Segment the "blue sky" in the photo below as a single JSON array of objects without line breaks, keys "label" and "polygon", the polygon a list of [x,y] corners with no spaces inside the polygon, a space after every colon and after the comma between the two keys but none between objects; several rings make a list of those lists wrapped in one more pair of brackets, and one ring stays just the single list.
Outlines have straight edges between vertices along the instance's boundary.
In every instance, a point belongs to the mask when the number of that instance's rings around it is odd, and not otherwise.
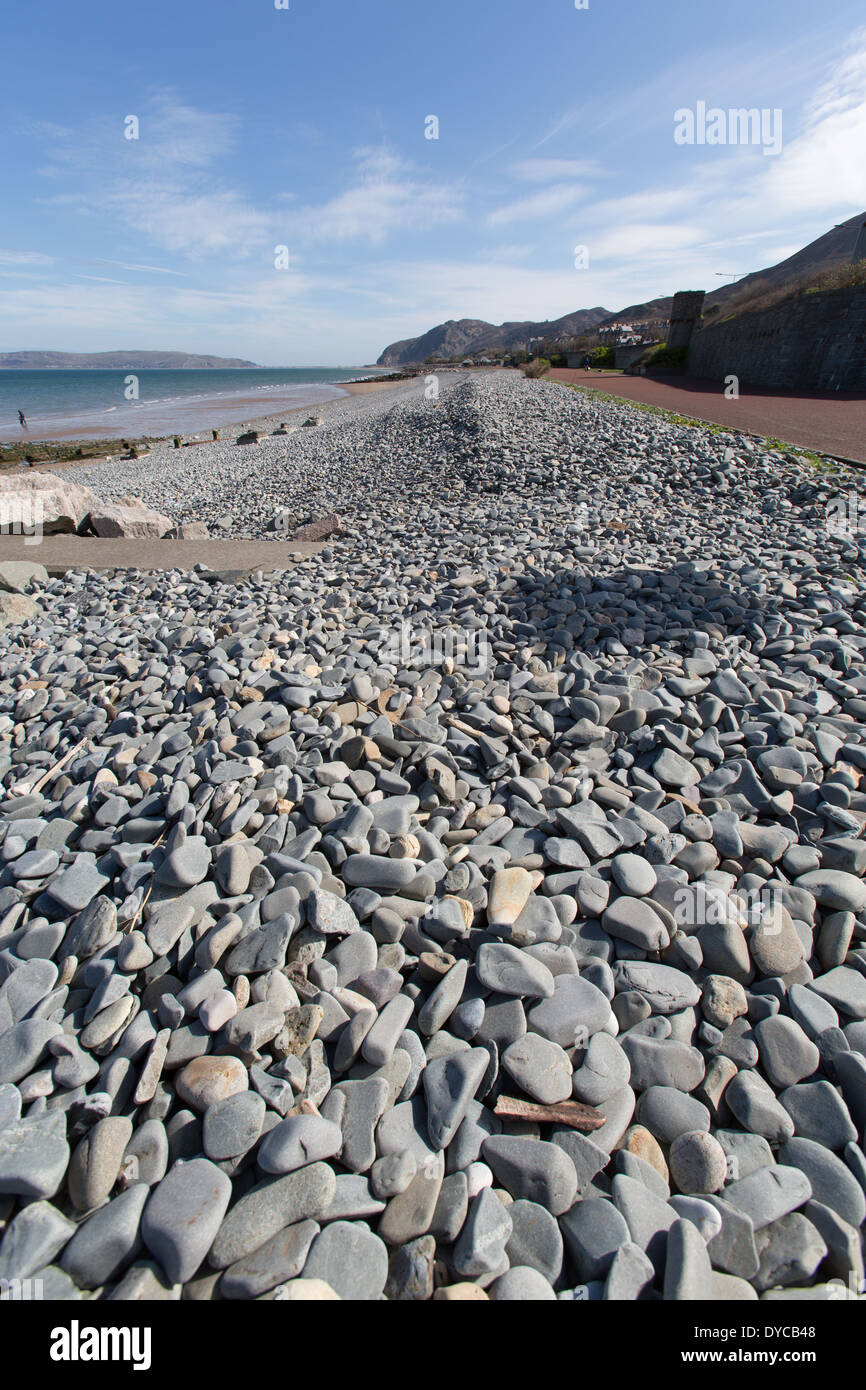
[{"label": "blue sky", "polygon": [[[861,0],[728,0],[723,7],[700,0],[590,0],[585,10],[568,0],[294,0],[277,10],[273,0],[21,1],[5,15],[0,118],[4,194],[0,219],[0,350],[148,348],[220,353],[278,366],[372,362],[387,344],[450,318],[541,319],[600,304],[612,310],[680,288],[716,288],[718,273],[750,272],[783,257],[866,206],[866,23]],[[781,153],[767,156],[759,145],[678,145],[673,138],[675,110],[707,106],[780,109],[784,126]],[[138,117],[139,139],[124,139],[125,117]],[[425,139],[425,119],[438,117],[439,139]],[[278,246],[289,247],[288,269],[275,266]],[[587,247],[588,266],[575,268],[575,247]]]}]

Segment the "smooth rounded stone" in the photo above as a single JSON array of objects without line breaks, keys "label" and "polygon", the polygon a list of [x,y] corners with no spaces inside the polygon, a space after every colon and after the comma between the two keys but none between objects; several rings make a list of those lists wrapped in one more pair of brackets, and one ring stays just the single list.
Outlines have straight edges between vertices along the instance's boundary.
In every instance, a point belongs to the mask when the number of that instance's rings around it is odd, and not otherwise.
[{"label": "smooth rounded stone", "polygon": [[417,1172],[404,1192],[391,1198],[378,1224],[378,1235],[391,1246],[401,1246],[429,1231],[441,1194],[444,1176],[444,1162],[442,1153],[434,1153],[419,1164]]},{"label": "smooth rounded stone", "polygon": [[489,1296],[492,1301],[556,1301],[556,1294],[550,1282],[537,1269],[524,1265],[513,1265],[510,1269],[493,1282],[489,1287]]},{"label": "smooth rounded stone", "polygon": [[625,1086],[595,1107],[604,1118],[604,1125],[592,1133],[593,1142],[600,1148],[610,1153],[616,1147],[628,1128],[635,1110],[636,1100],[635,1093],[630,1086]]},{"label": "smooth rounded stone", "polygon": [[198,1013],[199,1021],[208,1033],[216,1033],[234,1018],[238,1011],[238,1004],[235,995],[228,990],[220,989],[215,991],[202,1001]]},{"label": "smooth rounded stone", "polygon": [[326,1163],[315,1163],[282,1177],[265,1179],[236,1201],[224,1218],[208,1255],[209,1264],[215,1269],[224,1269],[249,1255],[284,1228],[308,1219],[317,1220],[336,1196],[336,1182],[333,1169]]},{"label": "smooth rounded stone", "polygon": [[206,1158],[197,1158],[186,1162],[178,1161],[152,1192],[142,1217],[141,1232],[144,1243],[161,1266],[172,1283],[186,1283],[191,1279],[209,1251],[226,1213],[232,1193],[231,1180]]},{"label": "smooth rounded stone", "polygon": [[620,1148],[616,1153],[615,1161],[616,1171],[644,1183],[655,1195],[666,1201],[670,1198],[670,1184],[654,1166],[643,1158],[627,1149]]},{"label": "smooth rounded stone", "polygon": [[445,1244],[453,1244],[460,1232],[466,1219],[470,1199],[478,1194],[483,1185],[492,1185],[492,1175],[490,1184],[480,1183],[473,1183],[470,1191],[470,1178],[473,1167],[486,1167],[486,1165],[470,1165],[466,1172],[453,1172],[443,1179],[429,1227],[430,1232],[438,1242]]},{"label": "smooth rounded stone", "polygon": [[80,961],[84,961],[108,944],[117,932],[117,908],[110,898],[100,896],[98,892],[86,899],[71,925],[63,947],[63,955],[74,956]]},{"label": "smooth rounded stone", "polygon": [[484,1188],[471,1202],[465,1223],[454,1247],[451,1263],[455,1272],[465,1278],[473,1278],[493,1274],[503,1266],[507,1244],[512,1234],[513,1224],[509,1211],[490,1188]]},{"label": "smooth rounded stone", "polygon": [[342,939],[328,951],[325,960],[336,968],[339,986],[350,986],[359,976],[377,967],[378,951],[376,940],[369,932],[360,929]]},{"label": "smooth rounded stone", "polygon": [[224,965],[226,976],[253,976],[280,969],[285,965],[288,948],[297,924],[291,913],[283,912],[243,937],[230,951]]},{"label": "smooth rounded stone", "polygon": [[533,887],[533,878],[526,869],[517,867],[498,870],[492,875],[488,888],[487,917],[488,924],[492,927],[510,925],[516,922],[527,902]]},{"label": "smooth rounded stone", "polygon": [[135,1181],[152,1186],[163,1178],[167,1170],[169,1158],[169,1144],[167,1132],[161,1120],[152,1119],[142,1122],[134,1132],[124,1152],[120,1170],[120,1180],[128,1185]]},{"label": "smooth rounded stone", "polygon": [[558,1222],[545,1208],[534,1202],[521,1199],[513,1202],[508,1208],[512,1223],[512,1231],[506,1247],[506,1254],[512,1267],[526,1266],[536,1270],[551,1284],[555,1284],[561,1274],[563,1259],[563,1242]]},{"label": "smooth rounded stone", "polygon": [[388,1254],[386,1245],[363,1224],[338,1221],[325,1227],[314,1239],[303,1270],[304,1279],[318,1279],[329,1285],[341,1299],[356,1301],[377,1301],[383,1293],[388,1275]]},{"label": "smooth rounded stone", "polygon": [[285,1227],[251,1253],[224,1270],[219,1283],[221,1297],[231,1300],[251,1300],[289,1281],[297,1280],[304,1267],[313,1241],[320,1232],[320,1227],[316,1221],[307,1220]]},{"label": "smooth rounded stone", "polygon": [[210,1106],[248,1089],[249,1081],[247,1070],[239,1059],[229,1056],[201,1056],[195,1058],[178,1072],[175,1084],[178,1097],[195,1110],[203,1112]]},{"label": "smooth rounded stone", "polygon": [[132,1136],[133,1128],[131,1119],[119,1116],[108,1116],[96,1123],[79,1143],[72,1156],[67,1177],[68,1188],[73,1204],[79,1211],[86,1212],[102,1204],[108,1197],[117,1179],[125,1150]]},{"label": "smooth rounded stone", "polygon": [[740,982],[725,976],[711,973],[703,980],[700,1007],[706,1021],[723,1031],[736,1019],[745,1015],[748,1010],[748,1001],[745,990]]},{"label": "smooth rounded stone", "polygon": [[154,959],[153,953],[147,942],[143,933],[134,930],[124,936],[118,948],[117,954],[118,966],[121,970],[131,973],[135,973],[147,967]]},{"label": "smooth rounded stone", "polygon": [[630,1079],[634,1090],[645,1091],[654,1086],[670,1087],[685,1092],[692,1092],[704,1080],[705,1062],[702,1053],[697,1049],[672,1039],[643,1036],[632,1030],[623,1036],[621,1046],[630,1066]]},{"label": "smooth rounded stone", "polygon": [[380,1013],[361,1044],[361,1056],[373,1066],[381,1067],[387,1065],[397,1045],[399,1038],[409,1021],[414,1010],[414,1000],[405,994],[399,994],[392,999]]},{"label": "smooth rounded stone", "polygon": [[16,966],[0,987],[0,1002],[5,1003],[10,1010],[12,1023],[18,1023],[25,1019],[32,1009],[50,994],[58,981],[58,968],[51,960],[32,959]]},{"label": "smooth rounded stone", "polygon": [[463,1001],[455,1008],[448,1021],[450,1031],[457,1037],[467,1041],[472,1041],[478,1033],[484,1021],[486,1008],[484,999],[476,998]]},{"label": "smooth rounded stone", "polygon": [[528,1095],[543,1104],[552,1104],[570,1097],[572,1089],[572,1067],[568,1056],[562,1048],[537,1034],[531,1033],[514,1042],[501,1054],[501,1064],[521,1089]]},{"label": "smooth rounded stone", "polygon": [[324,1280],[309,1278],[296,1278],[280,1285],[274,1297],[280,1301],[341,1301],[340,1296]]},{"label": "smooth rounded stone", "polygon": [[775,1162],[773,1153],[767,1140],[760,1135],[745,1133],[739,1130],[716,1129],[715,1136],[726,1154],[729,1180],[735,1180],[747,1176],[763,1167],[770,1166]]},{"label": "smooth rounded stone", "polygon": [[609,936],[622,940],[647,952],[663,951],[669,944],[670,936],[667,927],[649,900],[639,897],[620,896],[604,910],[601,920],[602,926]]},{"label": "smooth rounded stone", "polygon": [[52,1198],[61,1186],[69,1163],[70,1151],[66,1138],[66,1120],[63,1112],[55,1111],[10,1121],[0,1131],[0,1193],[35,1198]]},{"label": "smooth rounded stone", "polygon": [[690,1222],[677,1219],[668,1230],[663,1292],[665,1301],[708,1301],[712,1299],[712,1267],[706,1243],[697,1228]]},{"label": "smooth rounded stone", "polygon": [[340,1219],[368,1219],[381,1214],[385,1209],[386,1203],[373,1195],[368,1180],[364,1175],[348,1174],[339,1174],[336,1179],[336,1193],[332,1202],[322,1214],[322,1222]]},{"label": "smooth rounded stone", "polygon": [[231,897],[243,894],[247,891],[253,866],[249,855],[242,844],[232,844],[220,849],[215,858],[214,868],[217,881],[227,896]]},{"label": "smooth rounded stone", "polygon": [[464,991],[470,962],[463,960],[456,963],[443,977],[418,1013],[418,1026],[421,1032],[429,1036],[435,1033],[445,1025],[456,1009]]},{"label": "smooth rounded stone", "polygon": [[553,979],[554,987],[550,996],[534,1006],[527,1015],[527,1028],[564,1048],[586,1046],[591,1036],[605,1028],[611,1015],[609,1002],[601,990],[580,976],[560,975]]},{"label": "smooth rounded stone", "polygon": [[616,993],[611,1003],[612,1012],[618,1023],[621,1034],[650,1018],[652,1011],[650,1005],[638,992],[627,989]]},{"label": "smooth rounded stone", "polygon": [[630,1062],[619,1041],[604,1032],[597,1032],[590,1039],[579,1068],[573,1073],[572,1090],[575,1098],[589,1105],[596,1106],[607,1100],[628,1085],[631,1073]]},{"label": "smooth rounded stone", "polygon": [[403,979],[399,971],[386,966],[379,966],[374,969],[361,974],[353,981],[353,992],[370,1002],[375,1009],[380,1010],[401,990]]},{"label": "smooth rounded stone", "polygon": [[853,874],[836,869],[822,869],[806,872],[795,880],[796,886],[806,890],[813,895],[819,905],[837,911],[850,911],[858,914],[866,904],[866,882]]},{"label": "smooth rounded stone", "polygon": [[253,1055],[275,1038],[283,1029],[286,1011],[280,1006],[267,1003],[249,1004],[241,1010],[225,1025],[223,1033],[226,1045],[242,1053]]},{"label": "smooth rounded stone", "polygon": [[796,1084],[780,1092],[778,1099],[794,1121],[796,1137],[808,1139],[823,1145],[832,1150],[840,1150],[849,1142],[857,1143],[858,1133],[847,1107],[836,1089],[826,1079],[802,1084]]},{"label": "smooth rounded stone", "polygon": [[748,948],[752,963],[759,974],[766,976],[787,975],[801,964],[806,954],[790,913],[781,903],[772,902],[767,908],[762,904],[748,914],[753,925],[747,935]]},{"label": "smooth rounded stone", "polygon": [[806,1177],[813,1199],[828,1207],[851,1225],[859,1228],[866,1220],[866,1193],[845,1163],[826,1147],[809,1139],[794,1137],[783,1144],[778,1151],[778,1161],[799,1170]]},{"label": "smooth rounded stone", "polygon": [[717,1192],[723,1187],[727,1176],[727,1156],[718,1141],[710,1134],[704,1131],[689,1131],[675,1137],[670,1149],[669,1162],[671,1175],[680,1192],[687,1195]]},{"label": "smooth rounded stone", "polygon": [[479,948],[475,963],[476,974],[481,984],[487,989],[499,994],[528,998],[550,998],[554,993],[555,979],[546,966],[515,946],[503,943],[484,943]]},{"label": "smooth rounded stone", "polygon": [[258,1151],[257,1164],[265,1173],[280,1174],[290,1172],[316,1161],[329,1158],[339,1153],[343,1142],[340,1126],[318,1116],[310,1115],[290,1116],[280,1122],[267,1134]]},{"label": "smooth rounded stone", "polygon": [[658,882],[655,870],[642,856],[627,852],[615,856],[611,863],[611,875],[615,883],[622,893],[633,898],[639,898],[651,892]]},{"label": "smooth rounded stone", "polygon": [[780,1144],[794,1135],[794,1123],[790,1115],[778,1101],[772,1089],[760,1075],[753,1071],[741,1071],[731,1081],[725,1090],[724,1097],[729,1109],[743,1127],[751,1133],[760,1135],[772,1144]]},{"label": "smooth rounded stone", "polygon": [[166,1281],[164,1273],[154,1261],[137,1260],[129,1267],[121,1279],[107,1296],[105,1301],[134,1302],[181,1301],[183,1292],[182,1285],[172,1285]]},{"label": "smooth rounded stone", "polygon": [[355,887],[364,887],[388,894],[398,893],[413,883],[419,870],[419,864],[417,860],[398,859],[371,854],[351,854],[341,867],[341,875],[345,883]]},{"label": "smooth rounded stone", "polygon": [[696,1227],[707,1244],[721,1232],[723,1223],[719,1211],[707,1201],[696,1197],[674,1194],[666,1199],[681,1219],[689,1221]]},{"label": "smooth rounded stone", "polygon": [[387,1154],[376,1160],[370,1170],[369,1183],[371,1191],[378,1200],[386,1202],[392,1198],[406,1191],[416,1174],[418,1167],[418,1162],[414,1154],[408,1151]]},{"label": "smooth rounded stone", "polygon": [[859,1052],[837,1053],[835,1061],[836,1077],[852,1118],[862,1135],[866,1130],[866,1057]]},{"label": "smooth rounded stone", "polygon": [[79,1226],[73,1238],[65,1248],[59,1262],[60,1268],[71,1277],[81,1289],[97,1289],[117,1276],[135,1257],[141,1247],[140,1229],[143,1210],[151,1191],[145,1184],[136,1184],[97,1210]]},{"label": "smooth rounded stone", "polygon": [[100,1067],[98,1061],[82,1050],[73,1036],[64,1033],[49,1039],[48,1050],[53,1058],[52,1071],[55,1086],[71,1089],[87,1084],[99,1073]]},{"label": "smooth rounded stone", "polygon": [[648,961],[628,960],[618,960],[614,969],[617,991],[637,992],[646,1002],[653,1013],[665,1016],[680,1012],[699,1003],[701,998],[701,987],[685,973],[673,967]]},{"label": "smooth rounded stone", "polygon": [[653,1285],[655,1277],[655,1271],[652,1263],[640,1247],[627,1239],[624,1244],[618,1249],[611,1264],[605,1281],[603,1297],[605,1301],[637,1301],[641,1294]]},{"label": "smooth rounded stone", "polygon": [[206,841],[200,837],[190,837],[168,854],[156,874],[156,883],[180,889],[193,887],[206,878],[211,866],[211,853]]},{"label": "smooth rounded stone", "polygon": [[572,1206],[577,1192],[577,1174],[573,1163],[566,1152],[555,1144],[537,1139],[493,1135],[484,1140],[481,1151],[483,1159],[491,1168],[500,1184],[516,1199],[523,1198],[541,1205],[554,1216],[559,1216]]},{"label": "smooth rounded stone", "polygon": [[811,1184],[807,1175],[799,1168],[781,1161],[758,1170],[725,1186],[722,1207],[715,1197],[712,1203],[720,1208],[728,1206],[748,1217],[756,1231],[804,1205],[812,1196]]},{"label": "smooth rounded stone", "polygon": [[428,1062],[422,1074],[422,1078],[427,1106],[427,1130],[430,1142],[434,1149],[441,1150],[449,1145],[466,1114],[469,1103],[474,1097],[490,1063],[490,1056],[486,1049],[477,1048],[438,1057]]},{"label": "smooth rounded stone", "polygon": [[763,1228],[756,1234],[756,1246],[760,1262],[758,1272],[753,1281],[756,1289],[765,1290],[781,1286],[806,1284],[813,1276],[818,1266],[827,1254],[827,1247],[820,1233],[808,1218],[800,1212],[793,1212]]},{"label": "smooth rounded stone", "polygon": [[792,983],[786,995],[787,1006],[793,1018],[813,1041],[824,1031],[839,1027],[839,1015],[830,1003],[822,998],[806,985]]},{"label": "smooth rounded stone", "polygon": [[692,1096],[672,1087],[653,1085],[643,1092],[638,1099],[635,1111],[635,1120],[662,1143],[672,1144],[679,1135],[694,1131],[708,1132],[710,1128],[710,1114],[706,1106]]},{"label": "smooth rounded stone", "polygon": [[839,1277],[848,1285],[853,1284],[862,1291],[866,1274],[860,1232],[825,1205],[813,1200],[804,1205],[803,1213],[818,1230],[828,1249],[827,1261],[823,1271],[826,1277]]},{"label": "smooth rounded stone", "polygon": [[51,1264],[75,1233],[77,1225],[65,1217],[55,1206],[46,1201],[33,1201],[18,1212],[6,1226],[0,1246],[0,1279],[29,1279],[46,1265]]},{"label": "smooth rounded stone", "polygon": [[665,1201],[657,1197],[642,1183],[623,1174],[616,1174],[611,1183],[611,1194],[614,1204],[625,1220],[631,1240],[646,1252],[659,1274],[664,1270],[667,1231],[678,1218],[674,1209]]},{"label": "smooth rounded stone", "polygon": [[427,1301],[432,1297],[434,1284],[434,1261],[436,1253],[436,1242],[432,1235],[425,1235],[401,1246],[391,1252],[389,1263],[389,1275],[385,1290],[385,1298],[390,1301]]},{"label": "smooth rounded stone", "polygon": [[588,872],[581,875],[574,893],[581,913],[586,917],[595,918],[601,917],[608,903],[610,888],[607,882]]},{"label": "smooth rounded stone", "polygon": [[360,925],[356,916],[351,907],[343,899],[324,889],[314,888],[307,897],[304,904],[308,926],[325,935],[347,936],[360,930]]},{"label": "smooth rounded stone", "polygon": [[618,1251],[632,1240],[625,1218],[612,1202],[596,1197],[588,1197],[574,1204],[559,1221],[566,1248],[579,1278],[584,1283],[606,1279]]},{"label": "smooth rounded stone", "polygon": [[822,975],[815,977],[807,986],[841,1013],[857,1020],[866,1020],[866,975],[848,966],[838,966]]},{"label": "smooth rounded stone", "polygon": [[251,1091],[245,1091],[230,1096],[209,1106],[205,1112],[202,1127],[203,1150],[207,1158],[215,1162],[235,1158],[251,1149],[260,1136],[265,1119],[266,1105],[261,1096]]},{"label": "smooth rounded stone", "polygon": [[61,1024],[42,1019],[26,1019],[14,1025],[0,1037],[0,1082],[15,1084],[36,1070],[46,1054],[50,1040],[62,1032]]}]

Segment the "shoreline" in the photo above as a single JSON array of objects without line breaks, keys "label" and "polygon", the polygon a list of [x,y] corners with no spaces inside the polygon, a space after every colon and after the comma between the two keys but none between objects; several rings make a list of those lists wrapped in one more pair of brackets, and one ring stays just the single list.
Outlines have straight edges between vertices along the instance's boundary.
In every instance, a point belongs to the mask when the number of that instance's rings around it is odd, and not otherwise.
[{"label": "shoreline", "polygon": [[[250,415],[249,411],[260,409],[260,402],[246,394],[230,395],[197,402],[194,407],[184,398],[178,398],[175,404],[178,414],[193,410],[202,422],[194,428],[180,428],[163,420],[153,429],[142,428],[146,421],[127,421],[128,429],[112,422],[112,433],[83,432],[78,425],[59,423],[55,426],[37,425],[38,432],[13,432],[11,426],[0,432],[0,460],[4,450],[15,448],[41,450],[53,445],[76,446],[105,445],[108,453],[119,452],[122,440],[139,444],[172,438],[176,434],[185,439],[208,433],[214,428],[222,430],[254,426],[256,421],[280,420],[303,411],[313,414],[351,394],[366,394],[368,390],[398,384],[372,378],[367,381],[344,382],[340,381],[309,383],[311,393],[324,389],[336,393],[324,400],[295,403],[289,401],[263,414]],[[147,404],[155,414],[163,402],[152,402]]]}]

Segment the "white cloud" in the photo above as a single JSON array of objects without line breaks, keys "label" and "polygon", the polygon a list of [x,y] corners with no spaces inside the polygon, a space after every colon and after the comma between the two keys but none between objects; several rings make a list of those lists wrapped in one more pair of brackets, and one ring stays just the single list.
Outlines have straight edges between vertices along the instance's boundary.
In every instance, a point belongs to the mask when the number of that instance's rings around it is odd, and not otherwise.
[{"label": "white cloud", "polygon": [[575,179],[596,176],[602,172],[600,164],[594,160],[559,159],[553,158],[529,158],[518,162],[512,166],[512,171],[517,178],[531,182],[551,183],[567,179]]},{"label": "white cloud", "polygon": [[490,226],[502,226],[518,221],[527,221],[552,218],[562,213],[587,197],[585,190],[579,186],[563,184],[558,184],[524,198],[513,201],[495,210],[488,215],[487,221]]},{"label": "white cloud", "polygon": [[455,188],[423,181],[415,176],[410,165],[385,149],[364,149],[357,152],[357,167],[349,186],[341,193],[319,205],[311,205],[291,214],[291,225],[303,238],[341,242],[354,241],[380,244],[395,232],[421,229],[458,220],[462,213],[462,196]]}]

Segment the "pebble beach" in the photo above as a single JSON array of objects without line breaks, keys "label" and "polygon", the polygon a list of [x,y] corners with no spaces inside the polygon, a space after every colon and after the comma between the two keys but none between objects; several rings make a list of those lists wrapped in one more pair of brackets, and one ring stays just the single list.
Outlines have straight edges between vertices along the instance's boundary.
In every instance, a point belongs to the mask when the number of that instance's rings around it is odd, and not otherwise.
[{"label": "pebble beach", "polygon": [[[692,426],[511,372],[456,373],[351,395],[315,408],[321,423],[257,421],[258,442],[217,441],[65,470],[107,502],[134,495],[179,526],[202,522],[212,537],[274,540],[275,568],[235,579],[171,568],[169,539],[161,571],[69,572],[28,582],[17,620],[0,627],[0,1280],[41,1279],[45,1299],[139,1301],[822,1301],[863,1299],[866,1196],[866,549],[858,520],[866,479],[841,465],[821,469],[752,437]],[[320,552],[286,566],[276,541],[324,517],[338,521]]]}]

